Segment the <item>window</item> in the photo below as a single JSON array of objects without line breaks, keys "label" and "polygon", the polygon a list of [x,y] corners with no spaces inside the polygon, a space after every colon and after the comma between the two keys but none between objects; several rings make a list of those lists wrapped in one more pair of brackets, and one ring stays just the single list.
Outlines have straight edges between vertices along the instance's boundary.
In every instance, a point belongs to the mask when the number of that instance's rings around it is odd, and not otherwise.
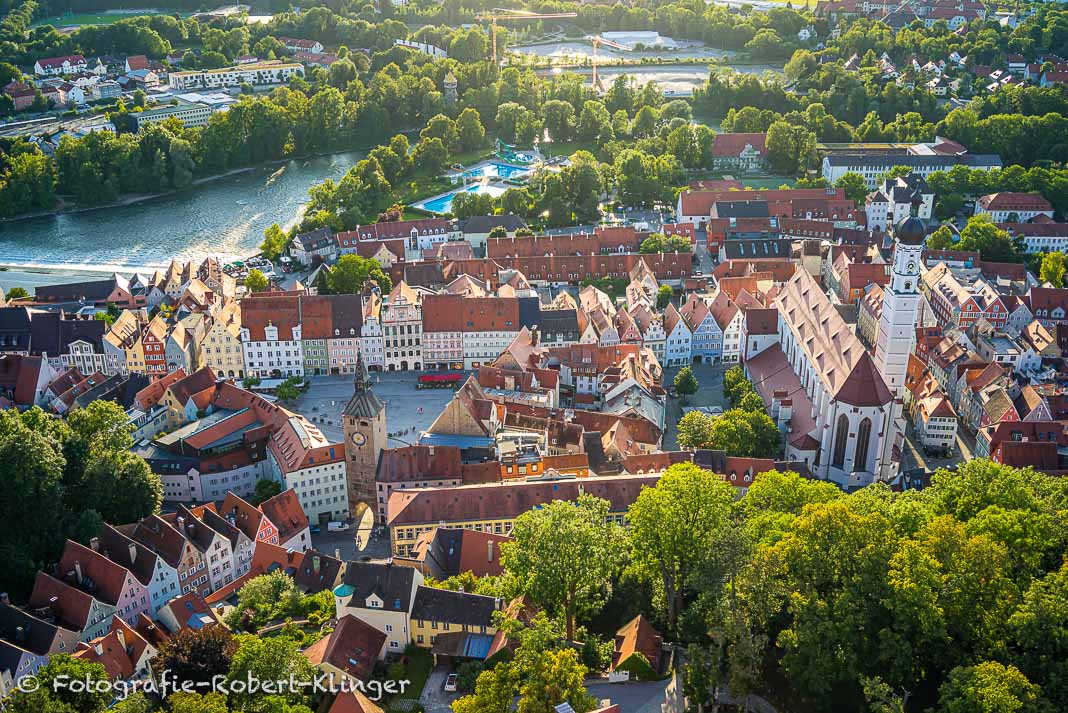
[{"label": "window", "polygon": [[832,465],[841,468],[844,464],[844,460],[849,427],[848,421],[848,417],[843,414],[839,417],[836,431],[833,455]]}]

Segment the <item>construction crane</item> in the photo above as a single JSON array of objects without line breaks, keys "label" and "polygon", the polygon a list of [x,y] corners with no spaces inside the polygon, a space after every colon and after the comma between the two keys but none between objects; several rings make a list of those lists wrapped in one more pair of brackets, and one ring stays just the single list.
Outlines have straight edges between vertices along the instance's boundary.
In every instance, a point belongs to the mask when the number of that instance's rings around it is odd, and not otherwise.
[{"label": "construction crane", "polygon": [[551,13],[537,13],[521,10],[494,8],[491,12],[476,15],[476,19],[480,21],[489,21],[491,25],[492,54],[496,66],[497,62],[497,21],[535,20],[548,19],[571,18],[577,17],[577,13],[573,12]]},{"label": "construction crane", "polygon": [[630,48],[616,42],[609,40],[598,35],[586,37],[591,41],[593,47],[592,58],[592,85],[595,91],[599,92],[603,92],[604,88],[601,84],[597,73],[598,65],[598,50],[599,46],[603,45],[610,48],[628,52]]}]

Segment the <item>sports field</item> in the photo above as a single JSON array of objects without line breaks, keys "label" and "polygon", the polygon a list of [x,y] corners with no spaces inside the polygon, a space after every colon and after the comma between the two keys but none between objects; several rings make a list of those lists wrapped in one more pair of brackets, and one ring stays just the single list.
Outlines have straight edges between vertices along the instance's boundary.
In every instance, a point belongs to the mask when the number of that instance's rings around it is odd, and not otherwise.
[{"label": "sports field", "polygon": [[[78,26],[112,24],[120,20],[143,15],[164,14],[173,14],[173,12],[149,8],[118,12],[116,11],[95,13],[71,13],[42,19],[34,22],[33,26],[51,25],[55,27],[74,27]],[[192,14],[184,11],[180,16],[187,17]]]}]

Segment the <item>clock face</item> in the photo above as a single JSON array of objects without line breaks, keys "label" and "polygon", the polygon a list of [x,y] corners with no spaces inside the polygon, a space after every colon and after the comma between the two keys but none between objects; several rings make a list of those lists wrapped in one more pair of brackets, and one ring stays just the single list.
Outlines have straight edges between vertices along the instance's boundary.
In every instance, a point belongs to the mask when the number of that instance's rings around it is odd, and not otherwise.
[{"label": "clock face", "polygon": [[915,267],[915,263],[910,261],[907,265],[907,270],[910,272],[914,271]]},{"label": "clock face", "polygon": [[361,432],[354,432],[351,436],[351,441],[357,446],[363,446],[366,442],[366,436]]}]

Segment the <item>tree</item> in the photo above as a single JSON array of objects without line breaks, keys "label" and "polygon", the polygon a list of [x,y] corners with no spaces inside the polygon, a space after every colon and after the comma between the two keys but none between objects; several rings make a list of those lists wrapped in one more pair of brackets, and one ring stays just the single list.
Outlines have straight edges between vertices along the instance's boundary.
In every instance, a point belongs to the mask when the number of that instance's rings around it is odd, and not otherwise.
[{"label": "tree", "polygon": [[658,288],[656,304],[657,309],[662,310],[666,308],[670,302],[674,294],[673,289],[668,285],[662,285]]},{"label": "tree", "polygon": [[1055,287],[1062,287],[1066,268],[1066,257],[1064,253],[1059,251],[1053,251],[1045,254],[1042,259],[1040,271],[1040,280],[1044,283],[1048,283]]},{"label": "tree", "polygon": [[507,663],[501,663],[494,668],[481,672],[476,681],[474,694],[459,698],[452,703],[453,713],[510,713],[519,685],[519,676],[515,666]]},{"label": "tree", "polygon": [[729,526],[734,499],[733,487],[722,478],[691,463],[680,463],[670,467],[654,487],[643,489],[628,510],[629,536],[634,564],[643,580],[662,585],[669,630],[676,633],[679,617],[685,605],[684,592],[690,584],[690,576],[713,551],[724,529]]},{"label": "tree", "polygon": [[577,651],[570,648],[560,648],[544,651],[538,655],[532,669],[527,672],[526,680],[521,684],[518,713],[554,713],[561,702],[568,702],[576,713],[585,713],[595,708],[596,700],[586,690],[584,681],[587,669],[579,660]]},{"label": "tree", "polygon": [[542,106],[543,122],[551,140],[555,142],[565,142],[571,140],[574,134],[575,122],[575,110],[571,103],[556,99],[545,102]]},{"label": "tree", "polygon": [[977,251],[983,260],[995,262],[1020,262],[1022,258],[1022,252],[1014,239],[1005,231],[997,227],[987,214],[970,217],[965,227],[961,230],[960,239],[957,245],[958,250]]},{"label": "tree", "polygon": [[713,418],[699,411],[694,410],[684,415],[678,423],[677,428],[678,432],[677,439],[680,446],[685,449],[691,450],[699,448],[706,448],[711,439],[711,429]]},{"label": "tree", "polygon": [[502,194],[498,200],[502,213],[516,215],[521,217],[525,217],[530,215],[534,201],[528,189],[524,187],[518,188],[509,188]]},{"label": "tree", "polygon": [[769,126],[766,139],[768,163],[773,169],[786,175],[796,175],[804,171],[814,162],[816,142],[815,134],[803,126],[792,125],[784,121],[776,121]]},{"label": "tree", "polygon": [[[316,670],[307,658],[302,654],[294,640],[286,636],[263,638],[253,635],[243,635],[238,638],[239,646],[233,657],[228,678],[228,682],[253,680],[264,681],[286,681],[311,682],[315,678]],[[253,692],[239,693],[231,690],[229,697],[230,704],[239,709],[248,709],[262,694]],[[306,698],[301,689],[283,691],[277,694],[277,698],[291,704],[305,703]]]},{"label": "tree", "polygon": [[952,230],[946,225],[942,225],[934,231],[927,237],[926,242],[928,249],[937,250],[946,250],[954,248],[954,235]]},{"label": "tree", "polygon": [[176,692],[167,697],[166,701],[171,713],[228,713],[226,697],[221,693],[211,692],[203,694],[192,692]]},{"label": "tree", "polygon": [[289,243],[289,237],[285,234],[276,222],[264,230],[264,239],[260,246],[260,250],[264,257],[272,262],[277,260],[287,248]]},{"label": "tree", "polygon": [[280,619],[292,615],[297,609],[302,597],[291,576],[280,570],[254,577],[245,583],[238,593],[238,603],[231,615],[233,619],[227,618],[227,624],[236,624],[242,629],[254,631],[258,627],[274,619]]},{"label": "tree", "polygon": [[479,112],[471,107],[466,107],[459,115],[456,121],[456,128],[458,133],[459,147],[464,151],[472,151],[482,145],[485,135],[485,130],[482,124]]},{"label": "tree", "polygon": [[775,424],[765,412],[747,412],[740,409],[729,409],[711,423],[707,447],[726,451],[729,456],[760,458],[773,458],[778,455],[781,445],[781,435]]},{"label": "tree", "polygon": [[684,366],[676,375],[673,383],[677,393],[685,400],[685,398],[698,392],[699,384],[690,366]]},{"label": "tree", "polygon": [[153,473],[144,459],[130,452],[121,450],[104,450],[91,457],[84,474],[84,485],[95,494],[89,504],[105,521],[121,523],[134,522],[158,511],[163,498],[162,484],[158,475]]},{"label": "tree", "polygon": [[7,300],[26,299],[29,295],[26,289],[21,287],[14,287],[7,291],[5,297]]},{"label": "tree", "polygon": [[212,626],[200,629],[182,629],[160,646],[157,661],[153,669],[160,672],[168,672],[169,680],[179,684],[187,681],[194,685],[200,683],[207,685],[211,683],[214,677],[225,675],[230,671],[232,660],[239,644],[227,628],[220,626]]},{"label": "tree", "polygon": [[412,161],[415,168],[428,175],[436,175],[441,173],[448,159],[448,150],[441,138],[422,138],[416,145],[412,153]]},{"label": "tree", "polygon": [[302,382],[301,377],[289,377],[275,388],[275,394],[279,401],[288,402],[292,402],[299,398],[299,387]]},{"label": "tree", "polygon": [[380,265],[375,260],[352,254],[348,254],[340,257],[327,277],[328,290],[330,294],[359,294],[368,280],[375,281],[385,295],[392,291],[392,283],[391,278],[383,273]]},{"label": "tree", "polygon": [[950,672],[949,677],[939,690],[940,709],[948,713],[1015,713],[1022,710],[1029,710],[1038,698],[1039,689],[1034,685],[1014,666],[988,661],[975,666],[959,667]]},{"label": "tree", "polygon": [[835,188],[840,188],[844,190],[846,199],[854,201],[855,205],[859,206],[863,205],[868,194],[867,186],[864,177],[858,173],[848,172],[841,176],[835,184]]},{"label": "tree", "polygon": [[260,270],[253,268],[249,272],[245,280],[245,286],[249,292],[255,293],[262,292],[268,289],[269,283],[265,275]]},{"label": "tree", "polygon": [[574,638],[575,618],[603,597],[605,584],[619,567],[621,534],[617,525],[607,522],[608,502],[583,493],[575,502],[554,501],[537,510],[528,511],[517,518],[512,531],[513,542],[502,544],[501,560],[504,568],[536,602],[564,619],[568,639]]},{"label": "tree", "polygon": [[438,114],[430,119],[420,133],[420,139],[439,138],[450,152],[457,150],[459,143],[459,134],[457,128],[456,122],[450,118],[442,114]]},{"label": "tree", "polygon": [[276,480],[262,478],[257,481],[253,497],[249,499],[251,504],[258,506],[265,501],[281,493],[281,486]]},{"label": "tree", "polygon": [[[16,689],[9,700],[10,710],[18,713],[53,712],[60,713],[101,713],[113,698],[106,685],[110,678],[102,664],[83,660],[65,653],[53,655],[45,666],[39,669],[33,677],[38,686],[33,692],[26,692]],[[86,682],[86,690],[75,692],[72,685],[58,685],[71,681]]]}]

